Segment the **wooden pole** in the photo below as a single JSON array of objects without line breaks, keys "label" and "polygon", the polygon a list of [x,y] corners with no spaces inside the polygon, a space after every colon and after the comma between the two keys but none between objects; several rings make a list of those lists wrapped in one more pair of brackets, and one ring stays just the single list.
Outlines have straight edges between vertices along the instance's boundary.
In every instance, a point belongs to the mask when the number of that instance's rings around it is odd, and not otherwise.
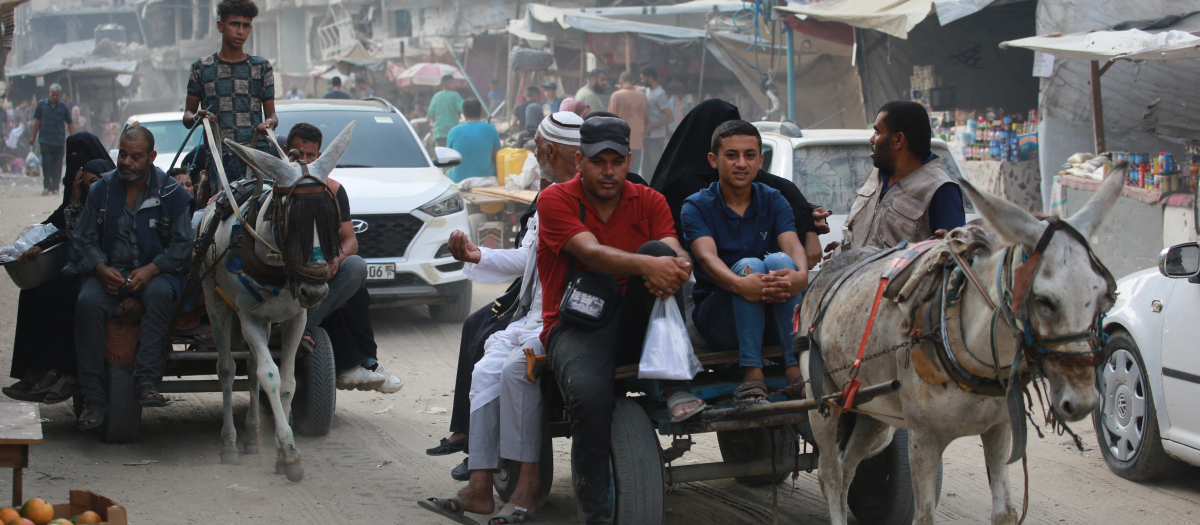
[{"label": "wooden pole", "polygon": [[579,88],[581,88],[588,82],[587,71],[587,61],[586,61],[588,45],[588,36],[585,32],[581,41],[580,66],[580,83]]},{"label": "wooden pole", "polygon": [[703,88],[705,65],[705,61],[707,53],[707,36],[709,25],[709,20],[706,20],[705,31],[704,35],[702,39],[701,56],[699,79],[699,90],[697,99],[697,103],[704,101],[703,95],[704,93]]},{"label": "wooden pole", "polygon": [[624,49],[625,53],[625,68],[626,72],[631,72],[631,38],[630,33],[625,33]]},{"label": "wooden pole", "polygon": [[506,102],[505,107],[506,122],[511,121],[514,112],[513,108],[516,98],[513,92],[514,87],[511,55],[513,47],[513,37],[510,32],[507,39],[508,63],[506,67],[506,85],[505,98]]},{"label": "wooden pole", "polygon": [[1100,80],[1103,73],[1098,62],[1094,60],[1090,62],[1090,74],[1093,118],[1093,126],[1095,146],[1097,155],[1106,151],[1106,144],[1103,117],[1102,98]]}]

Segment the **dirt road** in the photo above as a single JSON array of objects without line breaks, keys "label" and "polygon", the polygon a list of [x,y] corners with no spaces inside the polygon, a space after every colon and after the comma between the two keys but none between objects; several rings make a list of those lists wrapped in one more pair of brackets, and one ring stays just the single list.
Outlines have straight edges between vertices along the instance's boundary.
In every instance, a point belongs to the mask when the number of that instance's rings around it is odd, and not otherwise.
[{"label": "dirt road", "polygon": [[[448,415],[419,413],[450,407],[460,326],[432,322],[423,308],[372,309],[381,362],[405,381],[406,387],[396,395],[340,391],[334,428],[328,437],[296,439],[306,467],[306,480],[293,484],[273,474],[273,456],[244,456],[241,465],[219,465],[220,396],[216,394],[174,395],[172,407],[146,410],[137,444],[103,445],[95,435],[78,433],[68,403],[43,408],[45,444],[32,448],[24,495],[65,502],[69,488],[95,490],[127,506],[135,523],[248,523],[266,519],[276,523],[449,523],[419,509],[414,502],[422,497],[451,495],[462,486],[447,475],[462,457],[426,457],[423,451],[447,433]],[[1097,450],[1090,420],[1074,425],[1089,450],[1074,452],[1067,437],[1030,438],[1030,498],[1028,523],[1128,523],[1182,524],[1200,522],[1200,470],[1194,468],[1176,477],[1151,483],[1132,483],[1110,474]],[[746,488],[730,480],[688,484],[674,488],[667,497],[667,523],[759,524],[772,522],[771,489]],[[939,517],[940,522],[986,523],[992,507],[979,440],[965,439],[953,443],[946,454]],[[24,225],[44,219],[58,205],[57,197],[40,197],[40,186],[32,178],[0,177],[0,242],[9,242]],[[814,474],[801,473],[797,480],[778,485],[779,523],[826,524],[828,514]],[[569,482],[569,440],[556,440],[555,480],[548,506],[539,514],[555,525],[578,523]],[[16,312],[17,290],[7,277],[0,277],[0,364],[7,372]],[[705,435],[681,462],[706,462],[720,460],[714,438]],[[475,286],[475,305],[480,307],[503,291],[503,286]],[[11,500],[10,483],[0,480],[0,503]],[[1018,499],[1024,485],[1017,467],[1011,478]],[[247,402],[242,394],[237,409],[239,425]],[[263,440],[269,452],[270,425],[266,426]]]}]

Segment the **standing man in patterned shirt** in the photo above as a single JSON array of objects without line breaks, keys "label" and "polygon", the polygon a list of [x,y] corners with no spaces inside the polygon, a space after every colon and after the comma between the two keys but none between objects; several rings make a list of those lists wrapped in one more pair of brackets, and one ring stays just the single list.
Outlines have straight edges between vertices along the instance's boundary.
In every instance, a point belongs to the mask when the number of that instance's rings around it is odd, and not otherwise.
[{"label": "standing man in patterned shirt", "polygon": [[[213,132],[221,143],[221,160],[228,181],[237,181],[245,176],[247,166],[224,142],[224,138],[266,152],[270,152],[268,134],[279,125],[275,114],[273,69],[269,61],[261,57],[247,55],[242,47],[250,35],[253,20],[258,14],[258,8],[252,0],[222,0],[217,7],[218,14],[217,29],[222,36],[221,49],[216,53],[196,60],[192,65],[187,90],[186,109],[182,123],[189,128],[200,118],[206,118],[218,128]],[[220,191],[214,160],[210,159],[207,166],[208,177],[212,185],[210,195]],[[259,135],[253,145],[256,131]]]}]

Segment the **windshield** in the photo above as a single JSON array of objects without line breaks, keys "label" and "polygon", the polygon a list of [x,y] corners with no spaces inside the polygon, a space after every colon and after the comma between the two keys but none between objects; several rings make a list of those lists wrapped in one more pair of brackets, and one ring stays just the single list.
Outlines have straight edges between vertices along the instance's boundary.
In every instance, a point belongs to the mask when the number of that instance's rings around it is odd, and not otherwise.
[{"label": "windshield", "polygon": [[[154,135],[155,149],[159,155],[173,155],[178,151],[189,131],[179,119],[173,121],[139,122],[142,126],[146,128]],[[201,144],[203,133],[203,129],[198,129],[192,135],[184,152],[185,153]]]},{"label": "windshield", "polygon": [[422,148],[399,114],[375,111],[318,110],[314,111],[282,111],[276,114],[281,122],[276,132],[284,137],[294,124],[304,122],[317,126],[323,134],[323,148],[352,121],[356,122],[349,148],[339,162],[338,167],[347,168],[418,168],[430,166]]},{"label": "windshield", "polygon": [[[794,181],[808,200],[816,205],[824,206],[836,215],[847,215],[857,195],[857,191],[874,169],[869,146],[864,144],[799,147],[794,152]],[[961,175],[946,148],[934,147],[931,151],[942,159],[942,165],[953,180],[961,180]],[[964,202],[968,213],[974,212],[968,202]]]}]

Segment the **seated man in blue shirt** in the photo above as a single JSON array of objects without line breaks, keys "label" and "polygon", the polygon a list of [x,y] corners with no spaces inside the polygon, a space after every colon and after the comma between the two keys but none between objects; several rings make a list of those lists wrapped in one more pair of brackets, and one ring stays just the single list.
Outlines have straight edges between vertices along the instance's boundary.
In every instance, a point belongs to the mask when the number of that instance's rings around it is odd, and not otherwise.
[{"label": "seated man in blue shirt", "polygon": [[685,238],[695,261],[694,322],[709,345],[720,350],[739,349],[744,382],[735,392],[735,404],[742,405],[768,402],[762,369],[762,345],[780,344],[789,387],[800,377],[800,370],[792,351],[792,317],[802,298],[802,291],[808,284],[807,261],[803,245],[796,231],[792,208],[779,191],[754,181],[762,162],[760,134],[752,124],[741,119],[722,123],[713,133],[709,162],[719,173],[719,181],[688,198],[684,204],[681,215]]}]

